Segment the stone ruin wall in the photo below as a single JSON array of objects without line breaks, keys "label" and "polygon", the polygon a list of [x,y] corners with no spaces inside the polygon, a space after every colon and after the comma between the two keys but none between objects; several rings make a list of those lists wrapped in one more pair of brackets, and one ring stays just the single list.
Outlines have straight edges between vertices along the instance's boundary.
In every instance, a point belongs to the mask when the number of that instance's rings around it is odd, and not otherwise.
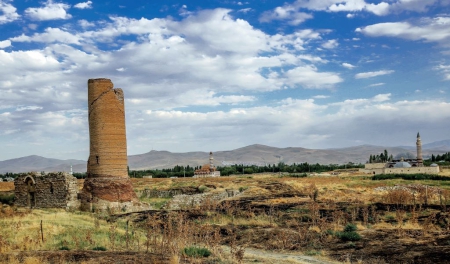
[{"label": "stone ruin wall", "polygon": [[386,168],[386,164],[384,163],[366,163],[364,169],[359,169],[360,172],[374,174],[372,175],[381,174],[416,174],[420,173],[427,174],[437,174],[441,171],[439,167],[414,167],[398,168],[392,167],[394,168]]},{"label": "stone ruin wall", "polygon": [[[64,173],[51,173],[44,175],[42,175],[35,173],[19,176],[15,181],[15,205],[22,207],[43,208],[52,208],[77,209],[79,206],[79,201],[77,200],[78,188],[77,179],[71,175]],[[34,194],[34,202],[31,202],[30,195],[30,186],[28,185],[28,181],[32,182],[31,190]]]},{"label": "stone ruin wall", "polygon": [[387,174],[416,174],[420,173],[427,174],[438,174],[440,170],[440,168],[438,167],[410,167],[406,168],[385,168],[384,172],[382,173]]},{"label": "stone ruin wall", "polygon": [[228,198],[234,197],[239,195],[242,193],[238,190],[228,189],[223,192],[204,193],[189,195],[182,194],[180,195],[175,195],[172,200],[167,203],[165,207],[167,209],[173,209],[177,210],[182,209],[193,208],[200,205],[205,202],[209,200],[209,202],[218,202]]}]

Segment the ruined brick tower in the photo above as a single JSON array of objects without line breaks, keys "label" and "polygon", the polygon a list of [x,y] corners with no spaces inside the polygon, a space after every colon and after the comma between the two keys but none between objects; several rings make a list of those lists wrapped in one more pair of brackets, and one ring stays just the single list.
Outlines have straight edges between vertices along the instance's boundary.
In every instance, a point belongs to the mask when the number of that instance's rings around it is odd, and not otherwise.
[{"label": "ruined brick tower", "polygon": [[122,89],[118,88],[114,89],[111,80],[102,78],[100,79],[88,79],[88,104],[90,147],[90,153],[87,165],[87,177],[85,181],[81,195],[82,210],[92,210],[93,206],[99,209],[104,209],[113,205],[120,206],[130,204],[137,201],[137,197],[133,190],[131,182],[128,176],[127,167],[127,148],[126,139],[125,116],[124,98]]}]

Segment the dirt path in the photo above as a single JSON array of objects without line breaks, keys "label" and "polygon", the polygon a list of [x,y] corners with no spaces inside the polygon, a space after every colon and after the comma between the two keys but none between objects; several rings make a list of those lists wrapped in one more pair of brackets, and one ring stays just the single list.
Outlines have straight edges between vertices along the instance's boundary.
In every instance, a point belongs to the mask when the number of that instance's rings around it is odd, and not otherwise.
[{"label": "dirt path", "polygon": [[[273,252],[250,248],[246,248],[244,255],[244,263],[248,263],[253,262],[256,260],[260,263],[292,263],[311,264],[309,263],[316,264],[333,264],[339,262],[333,262],[325,260],[321,260],[316,257],[312,257],[310,256],[292,253],[285,253]],[[228,253],[230,251],[229,247],[223,247],[224,251]]]}]

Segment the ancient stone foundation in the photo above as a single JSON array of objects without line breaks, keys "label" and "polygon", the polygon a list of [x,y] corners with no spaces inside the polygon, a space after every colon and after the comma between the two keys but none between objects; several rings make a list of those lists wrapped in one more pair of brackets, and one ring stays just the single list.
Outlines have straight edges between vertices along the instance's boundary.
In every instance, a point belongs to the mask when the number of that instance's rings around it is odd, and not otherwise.
[{"label": "ancient stone foundation", "polygon": [[82,210],[105,209],[112,206],[118,207],[125,206],[138,202],[137,197],[133,190],[132,185],[127,172],[127,153],[124,98],[123,91],[119,88],[114,89],[110,79],[88,79],[88,101],[89,123],[90,147],[90,153],[87,165],[87,177],[84,183],[83,189],[80,195]]}]

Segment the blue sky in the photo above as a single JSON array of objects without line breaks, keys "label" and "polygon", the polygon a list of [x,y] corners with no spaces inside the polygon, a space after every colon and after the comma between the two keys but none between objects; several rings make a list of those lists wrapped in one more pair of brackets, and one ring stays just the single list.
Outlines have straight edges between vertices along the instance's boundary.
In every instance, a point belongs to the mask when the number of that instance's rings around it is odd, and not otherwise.
[{"label": "blue sky", "polygon": [[353,0],[241,1],[18,1],[0,0],[0,147],[0,160],[35,154],[47,157],[87,159],[89,146],[87,115],[87,79],[92,78],[110,78],[116,87],[123,88],[126,100],[128,154],[140,154],[154,149],[176,152],[229,150],[252,144],[264,144],[277,147],[332,148],[367,144],[388,146],[413,145],[418,130],[424,143],[447,139],[450,120],[449,86],[450,78],[450,0],[395,0],[375,1]]}]

